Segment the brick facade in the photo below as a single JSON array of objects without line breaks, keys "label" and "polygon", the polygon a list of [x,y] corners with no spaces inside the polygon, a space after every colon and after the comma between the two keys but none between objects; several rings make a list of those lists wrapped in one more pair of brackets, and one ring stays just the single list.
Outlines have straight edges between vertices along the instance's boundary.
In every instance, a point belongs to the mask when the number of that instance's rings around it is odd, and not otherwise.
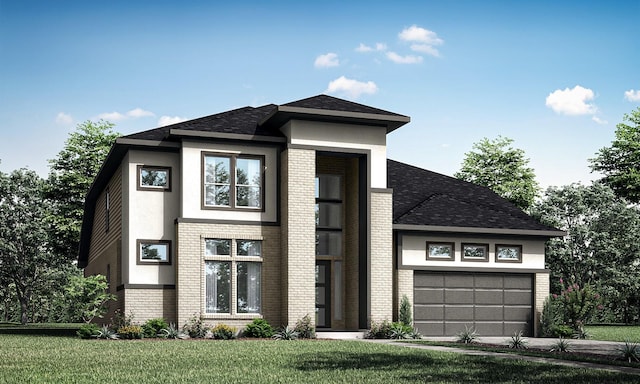
[{"label": "brick facade", "polygon": [[536,325],[534,328],[534,336],[539,336],[539,325],[541,320],[541,316],[545,300],[549,296],[550,290],[550,275],[548,271],[544,273],[536,273],[534,277],[535,281],[535,291],[534,324]]},{"label": "brick facade", "polygon": [[393,265],[392,232],[392,192],[375,192],[371,191],[371,226],[370,230],[371,242],[370,250],[369,317],[370,321],[381,322],[385,320],[391,320],[393,316]]}]

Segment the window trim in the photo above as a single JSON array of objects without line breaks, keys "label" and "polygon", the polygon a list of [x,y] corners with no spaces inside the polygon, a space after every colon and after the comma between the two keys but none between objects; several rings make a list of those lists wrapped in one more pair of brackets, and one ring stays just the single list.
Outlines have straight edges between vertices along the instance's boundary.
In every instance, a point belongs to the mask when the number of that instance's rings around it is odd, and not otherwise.
[{"label": "window trim", "polygon": [[[463,261],[480,262],[489,262],[489,244],[485,243],[461,243],[461,258]],[[465,247],[482,247],[484,250],[484,258],[473,257],[469,257],[465,256]]]},{"label": "window trim", "polygon": [[[495,244],[495,263],[522,263],[523,257],[522,253],[523,249],[522,245],[518,244]],[[509,259],[499,258],[499,250],[502,248],[513,248],[518,250],[518,259]]]},{"label": "window trim", "polygon": [[[142,191],[170,192],[171,192],[172,177],[171,172],[171,167],[167,166],[162,166],[146,165],[142,164],[137,166],[137,177],[136,182],[137,186],[137,190]],[[141,173],[144,169],[157,170],[165,170],[167,173],[167,181],[166,186],[145,186],[141,185],[142,180]]]},{"label": "window trim", "polygon": [[[229,210],[242,211],[265,212],[265,200],[266,196],[265,185],[265,169],[266,155],[243,154],[203,151],[201,154],[201,210]],[[237,206],[236,195],[236,166],[238,158],[243,159],[254,159],[260,161],[261,174],[260,187],[260,207],[251,207]],[[229,197],[230,205],[224,206],[206,205],[206,156],[217,157],[230,158],[229,173],[230,171]]]},{"label": "window trim", "polygon": [[[439,261],[455,261],[455,242],[430,241],[426,241],[426,260]],[[451,256],[435,256],[431,255],[431,246],[446,246],[450,247],[451,251]]]},{"label": "window trim", "polygon": [[[171,240],[155,240],[141,239],[137,239],[136,243],[137,265],[171,265],[172,261],[171,253]],[[167,261],[157,261],[146,259],[142,260],[141,249],[141,244],[146,244],[165,245],[167,249]]]}]

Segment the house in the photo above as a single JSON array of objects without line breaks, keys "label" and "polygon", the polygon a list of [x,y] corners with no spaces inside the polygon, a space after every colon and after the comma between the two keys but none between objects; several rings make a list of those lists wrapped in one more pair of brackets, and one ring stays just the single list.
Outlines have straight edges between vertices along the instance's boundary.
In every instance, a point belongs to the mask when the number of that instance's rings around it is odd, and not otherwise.
[{"label": "house", "polygon": [[411,120],[406,116],[324,95],[284,104],[246,107],[121,137],[116,141],[87,196],[78,263],[86,275],[106,274],[111,292],[118,296],[109,309],[132,313],[138,321],[160,317],[180,325],[196,314],[210,324],[221,323],[242,327],[258,316],[275,326],[293,324],[309,313],[317,329],[346,330],[367,329],[371,321],[396,320],[400,299],[406,294],[413,306],[415,326],[425,335],[451,335],[470,324],[482,335],[510,335],[518,329],[532,336],[549,288],[549,272],[545,267],[545,240],[563,233],[541,224],[488,189],[386,158],[386,136]]}]

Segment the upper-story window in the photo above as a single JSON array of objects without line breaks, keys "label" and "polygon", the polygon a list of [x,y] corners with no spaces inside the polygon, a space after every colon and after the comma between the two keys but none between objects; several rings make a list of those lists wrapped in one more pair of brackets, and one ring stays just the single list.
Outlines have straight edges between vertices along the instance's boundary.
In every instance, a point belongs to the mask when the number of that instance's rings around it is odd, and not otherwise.
[{"label": "upper-story window", "polygon": [[171,191],[171,169],[167,167],[139,165],[137,175],[137,190]]},{"label": "upper-story window", "polygon": [[204,197],[203,206],[207,208],[238,208],[261,209],[263,205],[263,168],[264,158],[258,156],[203,154],[204,173],[203,177]]}]

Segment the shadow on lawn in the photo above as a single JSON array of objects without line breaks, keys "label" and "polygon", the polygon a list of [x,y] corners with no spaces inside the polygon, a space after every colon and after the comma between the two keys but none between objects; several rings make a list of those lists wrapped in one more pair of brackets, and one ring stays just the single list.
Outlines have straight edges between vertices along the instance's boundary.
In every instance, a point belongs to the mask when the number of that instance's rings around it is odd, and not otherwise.
[{"label": "shadow on lawn", "polygon": [[589,370],[567,367],[525,363],[521,361],[496,359],[496,358],[473,356],[434,357],[427,355],[408,354],[404,355],[380,353],[365,354],[348,352],[344,353],[332,353],[306,354],[299,355],[296,369],[303,371],[319,371],[362,370],[391,372],[392,378],[408,382],[423,382],[428,381],[492,383],[530,383],[539,384],[560,383],[565,384],[569,381],[581,383],[626,383],[639,379],[639,376],[619,374],[595,370]]}]

